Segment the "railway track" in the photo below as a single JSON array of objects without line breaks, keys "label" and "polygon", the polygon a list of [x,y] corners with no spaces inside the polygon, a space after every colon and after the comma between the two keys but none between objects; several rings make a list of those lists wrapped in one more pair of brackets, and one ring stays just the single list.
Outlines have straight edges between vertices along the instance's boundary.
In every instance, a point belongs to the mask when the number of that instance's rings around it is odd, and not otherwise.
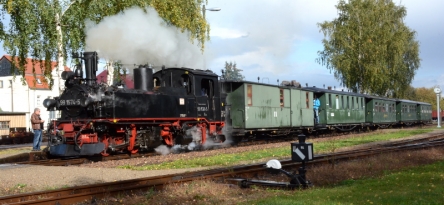
[{"label": "railway track", "polygon": [[[126,159],[155,156],[160,154],[150,152],[148,153],[124,154],[119,154],[105,157],[103,156],[97,156],[76,158],[56,159],[49,159],[44,152],[31,152],[29,153],[24,153],[6,158],[0,159],[0,164],[12,164],[10,163],[21,164],[39,165],[48,166],[65,166],[76,165],[94,162],[101,161],[106,161]],[[385,142],[385,146],[391,145],[392,146],[396,144],[400,145],[408,143],[418,142],[430,140],[439,137],[439,133],[428,137],[411,140],[401,140],[394,142],[389,143]],[[264,139],[259,141],[250,141],[244,142],[235,146],[239,147],[257,145],[263,144],[270,143],[271,139]],[[279,139],[273,143],[294,141],[294,138],[287,138],[285,139]],[[217,150],[217,147],[212,148]]]},{"label": "railway track", "polygon": [[[227,179],[238,178],[244,176],[250,176],[267,171],[263,163],[250,165],[238,166],[193,172],[144,178],[114,182],[105,183],[52,190],[0,197],[0,204],[70,204],[88,201],[89,202],[105,197],[114,195],[120,193],[143,191],[154,189],[158,190],[167,184],[188,182],[189,181],[205,179],[213,179],[227,182]],[[335,163],[346,160],[363,158],[390,152],[409,151],[421,149],[425,149],[444,145],[444,136],[433,136],[427,140],[421,139],[422,143],[417,140],[407,140],[402,144],[399,142],[362,149],[319,155],[315,155],[314,161],[305,163],[309,166],[329,163]],[[300,166],[300,163],[294,162],[290,160],[281,160],[282,168],[290,168]]]}]

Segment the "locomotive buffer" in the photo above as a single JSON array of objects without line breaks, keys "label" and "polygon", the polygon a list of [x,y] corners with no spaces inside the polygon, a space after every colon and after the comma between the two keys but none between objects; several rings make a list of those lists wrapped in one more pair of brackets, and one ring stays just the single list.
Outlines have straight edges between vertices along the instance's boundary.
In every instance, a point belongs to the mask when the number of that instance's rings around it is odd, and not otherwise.
[{"label": "locomotive buffer", "polygon": [[291,149],[292,161],[301,162],[302,166],[298,168],[298,174],[289,172],[282,169],[282,165],[279,161],[274,159],[267,162],[265,167],[269,168],[270,172],[275,174],[280,173],[284,174],[290,178],[290,183],[286,183],[271,181],[255,180],[239,178],[235,179],[228,179],[228,181],[233,181],[242,187],[250,187],[251,185],[268,186],[278,187],[285,188],[306,188],[312,186],[312,183],[306,179],[306,175],[305,162],[312,161],[313,159],[313,143],[305,143],[306,136],[301,133],[298,137],[299,143],[291,143]]}]

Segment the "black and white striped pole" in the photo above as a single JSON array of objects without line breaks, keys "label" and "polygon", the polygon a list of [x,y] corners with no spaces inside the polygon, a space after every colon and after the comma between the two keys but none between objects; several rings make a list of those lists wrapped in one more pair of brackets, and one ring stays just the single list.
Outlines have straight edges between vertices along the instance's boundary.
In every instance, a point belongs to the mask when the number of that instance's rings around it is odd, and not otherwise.
[{"label": "black and white striped pole", "polygon": [[440,108],[440,97],[441,89],[439,88],[435,88],[434,91],[436,93],[437,97],[437,125],[438,123],[437,128],[441,128],[441,123]]}]

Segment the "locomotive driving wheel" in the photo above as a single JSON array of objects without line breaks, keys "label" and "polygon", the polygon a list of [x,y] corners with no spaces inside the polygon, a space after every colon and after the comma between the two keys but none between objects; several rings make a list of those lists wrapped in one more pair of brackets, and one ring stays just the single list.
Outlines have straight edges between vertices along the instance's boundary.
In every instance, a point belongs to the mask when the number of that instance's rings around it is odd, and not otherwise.
[{"label": "locomotive driving wheel", "polygon": [[129,152],[132,154],[136,154],[138,151],[138,149],[134,149]]},{"label": "locomotive driving wheel", "polygon": [[103,151],[101,153],[102,156],[108,156],[111,154],[108,152],[108,148],[110,143],[110,137],[107,135],[103,135],[102,138],[101,142],[104,143],[104,147],[105,147]]}]

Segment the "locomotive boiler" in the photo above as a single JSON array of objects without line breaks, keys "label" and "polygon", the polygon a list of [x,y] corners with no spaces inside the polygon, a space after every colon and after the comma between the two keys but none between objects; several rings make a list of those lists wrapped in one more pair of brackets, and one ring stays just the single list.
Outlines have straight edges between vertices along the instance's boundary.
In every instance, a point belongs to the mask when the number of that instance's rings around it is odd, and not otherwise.
[{"label": "locomotive boiler", "polygon": [[73,71],[64,71],[61,76],[65,81],[65,89],[61,95],[53,99],[45,99],[44,106],[49,110],[60,110],[61,118],[51,121],[48,127],[48,145],[50,154],[56,156],[70,156],[102,154],[106,156],[113,152],[125,152],[136,153],[140,150],[152,150],[160,145],[175,146],[192,149],[196,146],[204,146],[207,142],[216,143],[225,141],[222,132],[224,126],[223,105],[224,100],[220,95],[218,84],[218,76],[211,71],[197,70],[186,68],[164,68],[154,73],[150,66],[140,66],[133,70],[135,89],[129,89],[109,85],[102,83],[97,83],[96,76],[98,57],[96,52],[84,52],[81,59],[84,63],[85,71],[85,78],[81,64]]}]

